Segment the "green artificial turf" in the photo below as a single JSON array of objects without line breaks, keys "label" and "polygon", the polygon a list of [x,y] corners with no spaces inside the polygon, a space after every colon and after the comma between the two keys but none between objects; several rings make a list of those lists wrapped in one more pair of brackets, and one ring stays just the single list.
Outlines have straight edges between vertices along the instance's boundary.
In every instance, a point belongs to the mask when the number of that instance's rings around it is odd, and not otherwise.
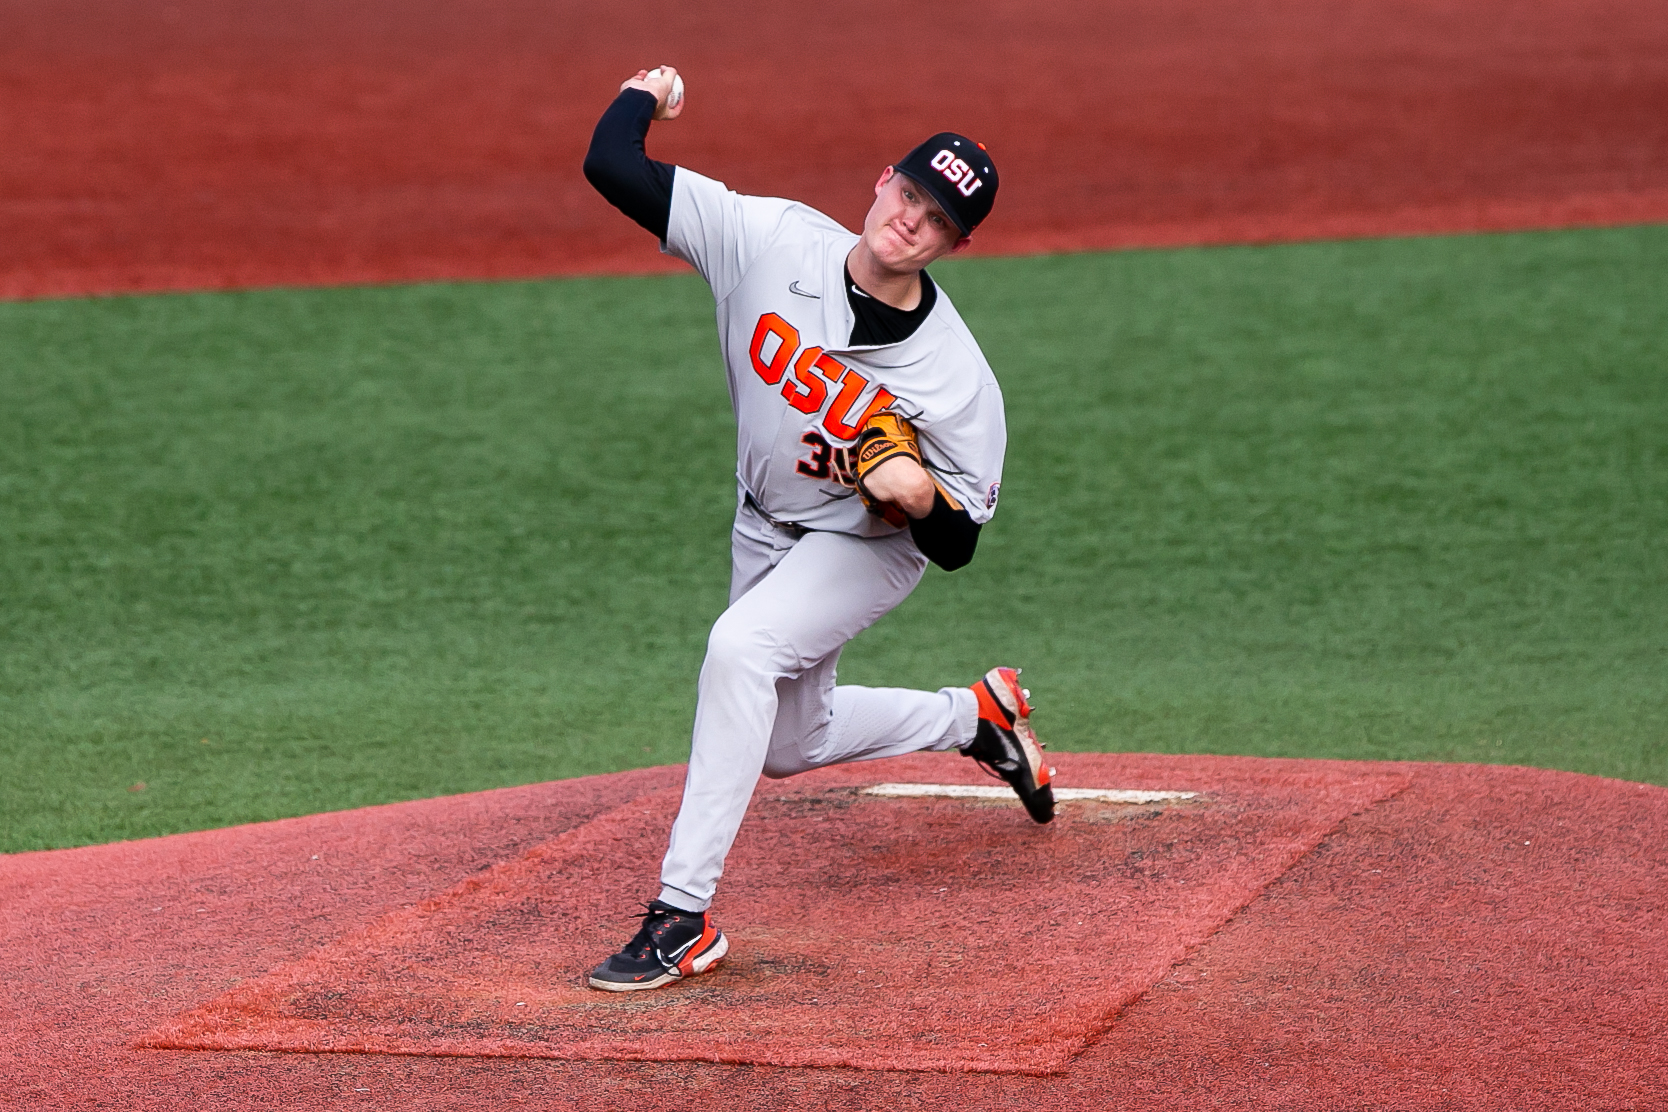
[{"label": "green artificial turf", "polygon": [[[0,849],[11,851],[111,840],[682,760],[705,630],[724,602],[734,442],[705,289],[694,277],[167,296],[0,304]],[[1001,510],[967,571],[931,574],[916,595],[846,651],[843,679],[927,686],[966,682],[996,662],[1024,664],[1053,748],[1518,762],[1668,784],[1668,227],[956,262],[934,268],[999,370],[1012,434]]]}]

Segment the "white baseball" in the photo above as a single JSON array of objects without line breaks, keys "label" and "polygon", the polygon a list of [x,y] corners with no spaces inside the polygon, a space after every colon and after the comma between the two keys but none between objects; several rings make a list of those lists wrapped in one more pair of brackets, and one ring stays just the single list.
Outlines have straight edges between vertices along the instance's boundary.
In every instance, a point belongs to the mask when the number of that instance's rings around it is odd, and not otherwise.
[{"label": "white baseball", "polygon": [[[675,110],[682,101],[684,93],[684,85],[680,74],[673,74],[672,85],[665,104],[666,110]],[[657,80],[662,73],[659,67],[649,71],[645,80]]]}]

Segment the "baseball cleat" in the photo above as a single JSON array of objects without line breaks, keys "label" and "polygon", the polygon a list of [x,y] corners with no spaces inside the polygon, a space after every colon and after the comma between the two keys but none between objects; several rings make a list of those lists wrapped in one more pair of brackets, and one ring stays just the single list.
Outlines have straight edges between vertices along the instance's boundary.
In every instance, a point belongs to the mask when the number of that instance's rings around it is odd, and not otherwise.
[{"label": "baseball cleat", "polygon": [[728,952],[728,940],[712,923],[710,912],[687,912],[655,900],[648,905],[641,927],[625,947],[593,970],[589,978],[590,987],[607,991],[628,991],[652,989],[708,971]]},{"label": "baseball cleat", "polygon": [[979,714],[975,739],[960,751],[1011,785],[1035,822],[1048,824],[1054,816],[1054,801],[1051,783],[1053,771],[1044,761],[1042,747],[1029,723],[1030,693],[1019,685],[1017,669],[999,667],[991,669],[972,689],[978,700]]}]

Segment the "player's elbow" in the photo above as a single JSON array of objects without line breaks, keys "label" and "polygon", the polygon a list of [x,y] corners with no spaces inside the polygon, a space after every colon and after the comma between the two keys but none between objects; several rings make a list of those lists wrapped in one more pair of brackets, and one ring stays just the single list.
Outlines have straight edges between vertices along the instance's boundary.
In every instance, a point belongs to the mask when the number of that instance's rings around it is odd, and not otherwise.
[{"label": "player's elbow", "polygon": [[593,144],[587,152],[582,165],[584,177],[597,191],[608,197],[612,189],[619,185],[615,160],[610,159]]},{"label": "player's elbow", "polygon": [[640,151],[634,151],[628,139],[619,133],[619,126],[610,122],[606,116],[594,133],[582,165],[582,170],[586,180],[606,198],[618,204],[618,199],[629,196],[635,187],[639,188],[644,157]]},{"label": "player's elbow", "polygon": [[970,535],[934,538],[934,542],[924,547],[917,543],[929,560],[944,571],[951,572],[961,569],[971,563],[977,541],[977,532]]},{"label": "player's elbow", "polygon": [[911,521],[910,526],[912,537],[920,551],[934,564],[946,571],[955,571],[970,563],[975,551],[981,527],[966,511],[952,508],[941,493],[935,491],[932,512],[925,517]]}]

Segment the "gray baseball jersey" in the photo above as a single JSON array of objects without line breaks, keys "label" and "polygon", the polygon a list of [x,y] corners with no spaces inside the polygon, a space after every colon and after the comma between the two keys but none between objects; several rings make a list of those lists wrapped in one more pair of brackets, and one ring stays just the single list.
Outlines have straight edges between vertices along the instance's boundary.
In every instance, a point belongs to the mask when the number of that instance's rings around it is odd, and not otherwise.
[{"label": "gray baseball jersey", "polygon": [[943,290],[926,319],[910,337],[894,345],[849,347],[854,320],[844,287],[845,259],[859,238],[830,218],[796,201],[739,195],[718,182],[678,166],[664,251],[692,264],[713,290],[721,348],[738,425],[738,481],[769,518],[817,530],[876,537],[901,530],[867,511],[858,496],[848,450],[868,416],[887,407],[910,420],[917,430],[924,463],[948,497],[980,524],[990,519],[997,503],[1007,435],[1000,387],[973,337]]}]

